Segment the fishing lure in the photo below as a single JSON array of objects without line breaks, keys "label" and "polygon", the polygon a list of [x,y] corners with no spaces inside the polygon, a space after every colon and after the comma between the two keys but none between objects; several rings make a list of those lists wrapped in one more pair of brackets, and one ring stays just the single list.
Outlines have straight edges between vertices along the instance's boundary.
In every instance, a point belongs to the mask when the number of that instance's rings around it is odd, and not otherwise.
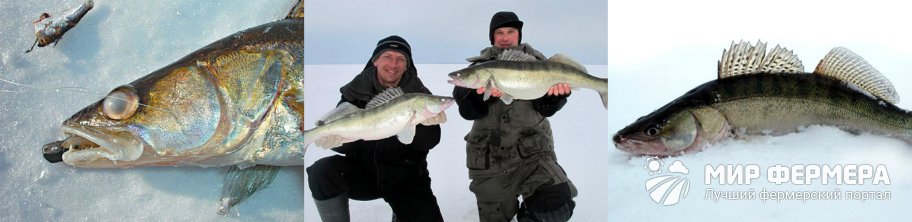
[{"label": "fishing lure", "polygon": [[38,20],[34,22],[35,33],[36,39],[30,49],[24,53],[27,53],[33,50],[35,46],[43,47],[52,43],[56,46],[57,41],[59,41],[66,32],[72,28],[93,8],[94,4],[92,0],[89,0],[84,3],[66,12],[62,16],[52,17],[47,13],[42,13]]}]

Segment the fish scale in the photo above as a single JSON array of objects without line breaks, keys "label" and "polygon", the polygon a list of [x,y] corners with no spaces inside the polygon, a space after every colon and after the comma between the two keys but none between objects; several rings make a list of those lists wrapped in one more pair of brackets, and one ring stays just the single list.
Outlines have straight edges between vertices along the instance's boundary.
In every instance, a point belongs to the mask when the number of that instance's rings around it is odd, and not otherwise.
[{"label": "fish scale", "polygon": [[[713,101],[705,99],[711,97],[712,93],[720,93],[721,101],[708,103],[709,106],[722,110],[734,128],[745,128],[751,131],[757,131],[762,127],[756,127],[759,118],[743,118],[760,114],[749,112],[754,108],[774,106],[778,105],[791,107],[793,111],[806,111],[799,114],[791,113],[781,117],[789,119],[807,119],[807,123],[836,126],[842,128],[858,128],[855,124],[863,124],[868,127],[859,128],[876,128],[882,134],[898,135],[912,129],[912,114],[896,106],[879,99],[869,97],[848,87],[841,81],[826,77],[808,74],[804,75],[788,74],[757,74],[729,78],[711,82],[699,87],[698,93],[704,94],[700,100]],[[816,111],[811,111],[814,105],[829,107]],[[781,127],[787,129],[797,128],[800,124],[795,124]],[[737,104],[751,105],[747,108],[737,108]],[[731,87],[718,87],[721,85],[728,85]]]}]

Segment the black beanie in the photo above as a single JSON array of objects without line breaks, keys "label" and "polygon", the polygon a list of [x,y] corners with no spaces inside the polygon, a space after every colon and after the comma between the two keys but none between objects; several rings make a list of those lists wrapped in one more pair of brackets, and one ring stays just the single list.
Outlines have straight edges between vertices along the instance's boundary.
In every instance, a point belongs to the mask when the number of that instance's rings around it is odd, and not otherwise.
[{"label": "black beanie", "polygon": [[367,62],[365,66],[364,70],[374,67],[373,63],[382,53],[387,50],[396,50],[406,55],[407,59],[407,72],[411,71],[414,73],[418,73],[414,66],[414,61],[412,60],[412,56],[410,46],[408,42],[403,38],[396,35],[392,35],[378,41],[377,45],[371,56]]},{"label": "black beanie", "polygon": [[412,56],[410,46],[406,40],[396,35],[392,35],[386,38],[379,40],[375,49],[372,54],[371,61],[375,61],[384,51],[389,50],[396,50],[405,55],[410,62]]},{"label": "black beanie", "polygon": [[499,28],[504,27],[509,27],[516,28],[519,32],[518,44],[521,43],[523,23],[514,12],[502,11],[494,14],[491,19],[489,33],[489,39],[492,45],[494,45],[494,31]]}]

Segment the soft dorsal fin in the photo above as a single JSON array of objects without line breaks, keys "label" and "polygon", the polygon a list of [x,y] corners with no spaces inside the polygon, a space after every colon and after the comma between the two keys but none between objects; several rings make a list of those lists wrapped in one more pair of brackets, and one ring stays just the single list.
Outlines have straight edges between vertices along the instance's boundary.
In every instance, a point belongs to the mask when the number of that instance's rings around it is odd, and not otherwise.
[{"label": "soft dorsal fin", "polygon": [[804,67],[802,63],[792,51],[776,45],[763,60],[761,64],[760,71],[768,73],[804,73]]},{"label": "soft dorsal fin", "polygon": [[388,102],[400,96],[405,95],[401,88],[397,87],[389,88],[380,93],[371,99],[366,105],[365,109],[370,109],[379,106]]},{"label": "soft dorsal fin", "polygon": [[[335,108],[318,119],[315,126],[321,126],[336,120],[340,118],[345,115],[356,112],[361,110],[356,106],[352,104],[347,102],[343,102],[343,103],[339,105]],[[321,146],[324,147],[326,146]]]},{"label": "soft dorsal fin", "polygon": [[501,53],[497,58],[497,60],[508,61],[535,61],[537,60],[534,56],[520,50],[514,49],[508,49],[501,52]]},{"label": "soft dorsal fin", "polygon": [[552,62],[565,64],[576,68],[584,72],[588,73],[587,69],[581,64],[577,62],[568,56],[565,55],[560,53],[557,53],[548,59],[548,61]]},{"label": "soft dorsal fin", "polygon": [[777,46],[767,56],[766,51],[766,44],[761,42],[757,42],[757,46],[753,46],[748,42],[741,41],[736,45],[733,41],[728,51],[723,49],[723,55],[718,64],[718,78],[720,79],[739,75],[750,74],[765,72],[788,73],[802,73],[804,68],[800,60],[790,50]]},{"label": "soft dorsal fin", "polygon": [[853,85],[860,89],[888,102],[895,104],[899,102],[899,97],[890,81],[861,57],[849,50],[843,47],[836,47],[829,52],[820,62],[815,69],[814,74],[832,77]]}]

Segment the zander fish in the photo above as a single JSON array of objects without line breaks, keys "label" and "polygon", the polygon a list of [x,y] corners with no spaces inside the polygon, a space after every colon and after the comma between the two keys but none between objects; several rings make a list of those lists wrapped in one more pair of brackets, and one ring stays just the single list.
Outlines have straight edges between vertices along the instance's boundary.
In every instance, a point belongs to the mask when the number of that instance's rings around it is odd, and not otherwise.
[{"label": "zander fish", "polygon": [[326,148],[333,148],[348,142],[359,140],[377,140],[396,135],[399,141],[405,144],[409,144],[413,141],[415,134],[415,126],[419,124],[428,125],[439,124],[440,122],[430,123],[424,122],[438,115],[444,115],[443,111],[455,102],[452,97],[437,96],[421,93],[403,93],[400,88],[389,88],[376,96],[366,105],[365,109],[359,109],[350,104],[348,108],[340,109],[332,112],[319,122],[317,127],[304,131],[304,144],[315,143],[319,146]]},{"label": "zander fish", "polygon": [[106,97],[82,110],[63,122],[61,128],[67,139],[44,145],[44,157],[51,162],[62,162],[76,167],[121,168],[144,166],[234,166],[226,177],[220,214],[224,214],[229,208],[272,181],[279,166],[303,166],[303,135],[300,130],[303,119],[303,67],[304,45],[303,0],[283,19],[242,31],[217,41],[186,56],[173,63],[125,85],[113,89]]},{"label": "zander fish", "polygon": [[[495,60],[482,63],[450,73],[448,82],[457,86],[475,89],[483,87],[487,89],[497,89],[504,93],[500,98],[507,104],[511,104],[513,99],[532,100],[540,98],[547,94],[548,90],[553,86],[560,83],[564,83],[575,89],[586,88],[597,91],[601,98],[603,105],[607,110],[607,98],[608,84],[606,78],[599,78],[589,74],[584,66],[561,54],[557,54],[545,61],[536,61],[535,57],[518,50],[506,50]],[[484,100],[490,98],[490,90],[485,90]]]},{"label": "zander fish", "polygon": [[813,125],[833,126],[851,132],[863,132],[888,136],[912,142],[912,113],[894,105],[899,99],[891,83],[863,59],[847,49],[839,47],[832,50],[821,60],[813,73],[804,73],[802,64],[792,52],[777,46],[766,55],[766,44],[760,43],[755,47],[748,43],[732,44],[729,51],[723,52],[723,58],[719,63],[718,78],[697,87],[648,115],[642,117],[618,132],[613,139],[617,148],[630,153],[645,155],[668,156],[699,151],[706,146],[734,136],[767,135],[780,135],[797,131],[799,127]]}]

